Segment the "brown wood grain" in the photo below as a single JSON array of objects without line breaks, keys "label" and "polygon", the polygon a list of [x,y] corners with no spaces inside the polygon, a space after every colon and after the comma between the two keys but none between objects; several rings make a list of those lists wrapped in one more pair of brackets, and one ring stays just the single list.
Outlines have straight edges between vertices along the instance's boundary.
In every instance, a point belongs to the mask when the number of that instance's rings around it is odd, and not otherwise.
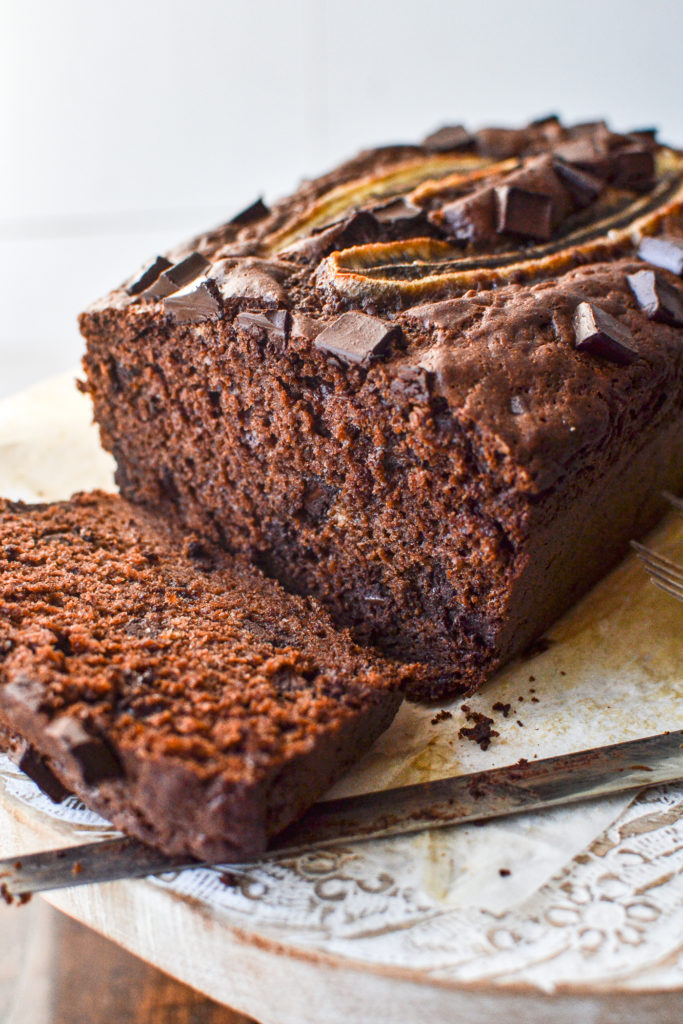
[{"label": "brown wood grain", "polygon": [[250,1019],[216,1003],[155,969],[84,926],[55,911],[39,899],[24,907],[0,908],[0,1021],[4,1024],[124,1024],[255,1024]]}]

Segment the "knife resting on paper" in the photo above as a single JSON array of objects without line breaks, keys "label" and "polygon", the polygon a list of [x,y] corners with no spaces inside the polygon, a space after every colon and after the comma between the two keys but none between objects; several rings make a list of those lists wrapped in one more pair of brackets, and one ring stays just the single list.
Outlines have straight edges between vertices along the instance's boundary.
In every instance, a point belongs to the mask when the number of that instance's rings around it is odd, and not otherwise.
[{"label": "knife resting on paper", "polygon": [[[487,820],[580,801],[683,779],[683,731],[674,731],[646,738],[515,765],[318,803],[273,840],[263,858],[285,857],[316,848],[399,835],[421,830]],[[172,858],[131,838],[116,838],[0,861],[0,894],[7,901],[26,899],[31,893],[71,886],[138,877],[204,866],[188,858]]]}]

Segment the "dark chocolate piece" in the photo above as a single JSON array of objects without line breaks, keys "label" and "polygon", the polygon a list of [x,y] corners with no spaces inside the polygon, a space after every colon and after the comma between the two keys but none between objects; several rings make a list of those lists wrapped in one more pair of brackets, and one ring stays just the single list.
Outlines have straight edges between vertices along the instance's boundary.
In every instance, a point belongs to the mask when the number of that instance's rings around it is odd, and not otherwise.
[{"label": "dark chocolate piece", "polygon": [[569,128],[569,135],[581,135],[589,133],[595,133],[601,131],[609,131],[607,123],[604,119],[590,121],[578,122]]},{"label": "dark chocolate piece", "polygon": [[676,238],[669,236],[652,237],[648,236],[642,239],[638,249],[638,256],[645,261],[661,268],[669,270],[673,273],[679,275],[683,274],[683,238]]},{"label": "dark chocolate piece", "polygon": [[126,290],[127,294],[133,296],[139,294],[152,285],[165,270],[172,267],[172,263],[166,257],[158,256],[151,261],[144,265],[132,281],[127,285]]},{"label": "dark chocolate piece", "polygon": [[41,712],[45,699],[45,694],[43,689],[37,681],[20,674],[2,686],[2,696],[3,702],[34,714]]},{"label": "dark chocolate piece", "polygon": [[591,137],[580,137],[556,146],[553,151],[554,156],[568,164],[572,164],[593,175],[600,178],[606,178],[611,167],[611,158]]},{"label": "dark chocolate piece", "polygon": [[45,733],[52,741],[56,741],[77,764],[82,778],[86,785],[95,785],[107,779],[118,778],[123,775],[122,767],[113,750],[100,738],[88,733],[78,719],[63,716],[57,718],[45,729]]},{"label": "dark chocolate piece", "polygon": [[257,312],[244,311],[238,314],[235,321],[238,327],[246,330],[255,329],[264,330],[269,334],[278,336],[281,340],[285,340],[289,333],[291,322],[291,314],[286,310],[279,309]]},{"label": "dark chocolate piece", "polygon": [[520,395],[512,395],[510,399],[510,410],[513,415],[522,415],[528,412],[528,406],[524,398]]},{"label": "dark chocolate piece", "polygon": [[314,262],[320,260],[334,251],[378,240],[379,234],[379,222],[370,211],[361,210],[354,213],[345,220],[314,230],[312,234],[293,243],[282,251],[282,255]]},{"label": "dark chocolate piece", "polygon": [[498,128],[490,128],[477,131],[474,137],[477,150],[482,156],[489,157],[497,160],[501,160],[520,155],[526,148],[529,141],[528,134],[525,130]]},{"label": "dark chocolate piece", "polygon": [[495,207],[493,188],[486,186],[476,190],[472,194],[457,199],[430,213],[428,218],[439,228],[460,242],[475,243],[489,240],[494,231]]},{"label": "dark chocolate piece", "polygon": [[575,346],[578,350],[603,357],[620,364],[630,364],[638,358],[638,353],[635,349],[633,338],[630,331],[599,307],[592,303],[585,301],[579,304],[574,312],[573,324],[575,335]]},{"label": "dark chocolate piece", "polygon": [[656,146],[656,140],[658,129],[654,127],[645,127],[647,128],[636,129],[628,132],[626,137],[635,139],[639,143],[652,146]]},{"label": "dark chocolate piece", "polygon": [[542,128],[552,124],[553,125],[560,125],[560,118],[558,114],[554,113],[549,113],[549,114],[539,117],[531,121],[529,125],[530,128]]},{"label": "dark chocolate piece", "polygon": [[421,208],[403,197],[400,197],[375,208],[371,212],[375,219],[381,223],[399,224],[403,227],[410,225],[414,222],[423,219],[425,215]]},{"label": "dark chocolate piece", "polygon": [[246,208],[233,217],[228,223],[233,225],[242,227],[255,222],[264,218],[270,214],[270,210],[264,203],[261,197],[260,197]]},{"label": "dark chocolate piece", "polygon": [[282,306],[288,304],[287,293],[279,281],[283,276],[283,268],[263,260],[248,258],[240,261],[228,259],[215,263],[211,269],[210,279],[215,281],[222,299],[256,299],[270,305]]},{"label": "dark chocolate piece", "polygon": [[497,212],[497,229],[499,233],[513,234],[541,240],[549,240],[552,235],[552,200],[550,196],[532,192],[512,186],[500,186],[495,189]]},{"label": "dark chocolate piece", "polygon": [[384,353],[392,341],[401,334],[400,326],[387,323],[381,319],[358,312],[348,312],[343,314],[319,334],[314,344],[317,348],[330,353],[348,363],[361,363]]},{"label": "dark chocolate piece", "polygon": [[602,179],[584,170],[558,159],[553,164],[554,171],[567,189],[578,206],[586,207],[596,200],[604,187],[604,183]]},{"label": "dark chocolate piece", "polygon": [[40,789],[54,803],[62,803],[70,794],[54,774],[45,760],[33,747],[27,744],[19,759],[18,766]]},{"label": "dark chocolate piece", "polygon": [[144,298],[157,299],[163,298],[184,287],[203,273],[210,265],[209,261],[198,252],[193,252],[182,260],[163,272],[154,283],[145,290],[142,294]]},{"label": "dark chocolate piece", "polygon": [[204,280],[197,284],[193,284],[163,299],[165,311],[174,317],[177,323],[184,324],[197,323],[217,317],[222,311],[222,305],[216,284],[210,280]]},{"label": "dark chocolate piece", "polygon": [[444,126],[428,135],[422,142],[423,147],[432,152],[444,152],[463,149],[471,147],[473,143],[473,137],[461,124],[451,126]]},{"label": "dark chocolate piece", "polygon": [[614,156],[613,170],[611,176],[612,182],[616,187],[641,191],[646,191],[653,187],[655,172],[655,162],[654,155],[651,149],[641,146],[631,146],[618,151]]},{"label": "dark chocolate piece", "polygon": [[333,225],[337,230],[333,240],[335,249],[341,249],[374,241],[378,236],[378,229],[377,220],[371,212],[362,210],[355,213],[338,225]]},{"label": "dark chocolate piece", "polygon": [[679,291],[651,270],[642,270],[627,276],[628,283],[640,307],[650,320],[666,323],[675,326],[683,326],[683,297]]},{"label": "dark chocolate piece", "polygon": [[402,367],[391,382],[391,391],[409,400],[422,403],[429,402],[434,373],[418,365]]}]

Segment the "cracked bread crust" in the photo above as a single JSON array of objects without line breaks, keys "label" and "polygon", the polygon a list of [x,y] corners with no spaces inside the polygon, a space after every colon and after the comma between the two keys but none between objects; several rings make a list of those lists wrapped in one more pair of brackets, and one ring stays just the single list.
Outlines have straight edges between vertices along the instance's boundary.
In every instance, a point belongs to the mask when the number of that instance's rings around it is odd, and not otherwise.
[{"label": "cracked bread crust", "polygon": [[[179,262],[196,250],[209,262],[202,275],[166,300],[117,290],[86,311],[80,322],[88,343],[85,367],[103,442],[116,458],[123,494],[251,559],[293,591],[315,595],[363,642],[425,667],[408,688],[413,697],[436,698],[474,688],[542,631],[625,552],[628,540],[652,526],[663,508],[658,492],[683,485],[683,350],[680,327],[648,318],[626,280],[645,265],[636,255],[642,236],[682,236],[683,161],[678,151],[657,145],[648,133],[617,135],[601,123],[567,128],[553,118],[519,131],[451,132],[452,150],[430,144],[369,151],[240,226],[232,222],[168,255]],[[629,332],[637,356],[628,367],[577,349],[572,316],[581,302],[592,302]],[[324,344],[341,315],[362,312],[376,321],[371,338],[360,338],[348,358]],[[511,234],[501,196],[533,203]],[[680,290],[679,276],[659,267],[661,281]],[[552,233],[537,222],[539,200]]]},{"label": "cracked bread crust", "polygon": [[0,501],[0,725],[5,745],[18,737],[29,743],[47,771],[121,829],[171,854],[193,855],[206,861],[253,856],[264,850],[269,839],[296,818],[354,762],[389,724],[400,702],[399,686],[407,671],[371,658],[332,626],[326,614],[312,601],[287,595],[252,567],[189,537],[181,554],[166,531],[121,498],[96,492],[53,505],[35,506]]}]

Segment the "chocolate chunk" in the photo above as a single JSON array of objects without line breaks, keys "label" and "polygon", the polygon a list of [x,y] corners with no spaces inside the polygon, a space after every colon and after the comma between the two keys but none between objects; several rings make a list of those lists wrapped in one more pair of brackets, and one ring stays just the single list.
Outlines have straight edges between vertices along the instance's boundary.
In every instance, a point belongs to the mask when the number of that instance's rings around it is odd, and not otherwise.
[{"label": "chocolate chunk", "polygon": [[391,383],[391,391],[411,401],[425,403],[429,401],[432,383],[435,376],[433,372],[418,365],[405,366],[399,370]]},{"label": "chocolate chunk", "polygon": [[257,329],[279,337],[281,340],[285,340],[289,332],[291,321],[290,313],[286,310],[278,309],[276,310],[267,310],[260,312],[252,312],[246,311],[238,314],[235,321],[237,326],[245,330]]},{"label": "chocolate chunk", "polygon": [[229,224],[242,227],[255,222],[264,218],[270,214],[270,210],[263,202],[260,196],[256,201],[236,215],[228,222]]},{"label": "chocolate chunk", "polygon": [[529,140],[526,130],[498,128],[490,128],[477,131],[474,135],[477,151],[483,156],[501,160],[521,154],[527,147]]},{"label": "chocolate chunk", "polygon": [[288,297],[277,276],[282,276],[283,268],[267,261],[248,258],[243,260],[227,259],[217,262],[211,269],[210,278],[216,282],[220,295],[224,300],[233,299],[257,299],[268,305],[279,306],[288,305]]},{"label": "chocolate chunk", "polygon": [[603,189],[604,183],[602,179],[577,167],[557,159],[553,164],[553,169],[579,207],[586,207],[595,201]]},{"label": "chocolate chunk", "polygon": [[573,324],[575,335],[575,347],[579,350],[603,357],[620,364],[629,364],[638,358],[631,333],[616,320],[599,307],[585,300],[579,304],[574,313]]},{"label": "chocolate chunk", "polygon": [[560,118],[558,114],[554,113],[551,113],[532,120],[529,125],[530,128],[542,128],[551,125],[560,125]]},{"label": "chocolate chunk", "polygon": [[577,135],[588,134],[603,131],[609,131],[607,123],[604,119],[599,120],[589,121],[576,123],[569,130],[570,135]]},{"label": "chocolate chunk", "polygon": [[378,221],[370,211],[361,210],[354,213],[346,219],[313,231],[313,233],[293,243],[282,251],[281,255],[306,261],[317,262],[334,251],[376,241],[379,237],[380,227]]},{"label": "chocolate chunk", "polygon": [[378,227],[376,218],[368,211],[358,211],[337,225],[333,225],[331,229],[337,229],[333,240],[335,249],[341,249],[374,241],[378,236]]},{"label": "chocolate chunk", "polygon": [[497,211],[497,232],[502,233],[509,233],[540,240],[549,240],[552,235],[552,198],[548,196],[507,185],[496,187],[495,191]]},{"label": "chocolate chunk", "polygon": [[683,274],[683,238],[676,238],[669,236],[652,237],[648,236],[642,239],[638,249],[638,256],[645,261],[661,268],[669,270],[673,273],[679,275]]},{"label": "chocolate chunk", "polygon": [[412,223],[424,219],[425,215],[423,210],[418,206],[403,197],[399,197],[381,206],[373,208],[372,213],[373,217],[381,223],[399,223],[403,225],[407,223]]},{"label": "chocolate chunk", "polygon": [[209,261],[198,252],[193,252],[179,262],[163,272],[154,283],[145,290],[142,294],[144,298],[156,299],[163,298],[184,287],[194,280],[210,266]]},{"label": "chocolate chunk", "polygon": [[317,320],[307,315],[296,312],[292,314],[289,330],[293,337],[312,343],[320,332],[321,328]]},{"label": "chocolate chunk", "polygon": [[653,152],[648,148],[641,146],[631,146],[618,151],[614,156],[613,169],[610,177],[615,187],[641,191],[647,191],[653,187],[655,174],[655,161]]},{"label": "chocolate chunk", "polygon": [[572,140],[555,147],[553,151],[554,156],[565,162],[576,166],[599,178],[606,178],[611,167],[611,160],[609,155],[602,146],[598,145],[594,139],[587,137]]},{"label": "chocolate chunk", "polygon": [[495,197],[493,189],[487,186],[477,190],[470,195],[457,199],[430,213],[429,219],[457,241],[473,243],[487,242],[492,234],[495,215]]},{"label": "chocolate chunk", "polygon": [[378,318],[358,312],[348,312],[343,314],[319,334],[315,342],[317,348],[330,353],[348,363],[362,363],[382,354],[386,351],[392,341],[401,335],[401,327],[386,322]]},{"label": "chocolate chunk", "polygon": [[51,770],[44,758],[42,758],[32,746],[26,745],[18,763],[19,768],[31,779],[53,803],[62,803],[70,794]]},{"label": "chocolate chunk", "polygon": [[114,751],[100,738],[89,734],[78,719],[63,716],[54,720],[45,730],[45,735],[58,743],[77,764],[85,785],[95,785],[108,779],[121,777],[123,773],[122,767]]},{"label": "chocolate chunk", "polygon": [[652,146],[656,145],[656,140],[658,129],[654,127],[644,128],[632,130],[627,133],[629,138],[633,138],[638,142],[645,145]]},{"label": "chocolate chunk", "polygon": [[162,256],[158,256],[154,259],[143,266],[133,280],[129,283],[125,289],[128,295],[137,295],[142,292],[153,284],[163,272],[172,266],[172,262]]},{"label": "chocolate chunk", "polygon": [[222,311],[222,305],[217,286],[214,281],[204,280],[199,283],[193,283],[169,296],[163,299],[165,311],[173,317],[177,323],[182,324],[197,323],[217,317]]},{"label": "chocolate chunk", "polygon": [[443,152],[455,150],[460,150],[471,147],[474,141],[472,136],[461,124],[451,126],[444,126],[428,135],[422,142],[423,147],[432,152]]},{"label": "chocolate chunk", "polygon": [[27,711],[32,714],[38,713],[42,710],[45,700],[45,691],[38,681],[22,675],[19,675],[10,682],[5,683],[2,688],[2,694],[3,702],[10,706],[18,707]]},{"label": "chocolate chunk", "polygon": [[652,270],[642,270],[627,276],[627,281],[640,307],[650,320],[666,323],[675,326],[683,326],[683,298],[678,290],[665,281]]}]

